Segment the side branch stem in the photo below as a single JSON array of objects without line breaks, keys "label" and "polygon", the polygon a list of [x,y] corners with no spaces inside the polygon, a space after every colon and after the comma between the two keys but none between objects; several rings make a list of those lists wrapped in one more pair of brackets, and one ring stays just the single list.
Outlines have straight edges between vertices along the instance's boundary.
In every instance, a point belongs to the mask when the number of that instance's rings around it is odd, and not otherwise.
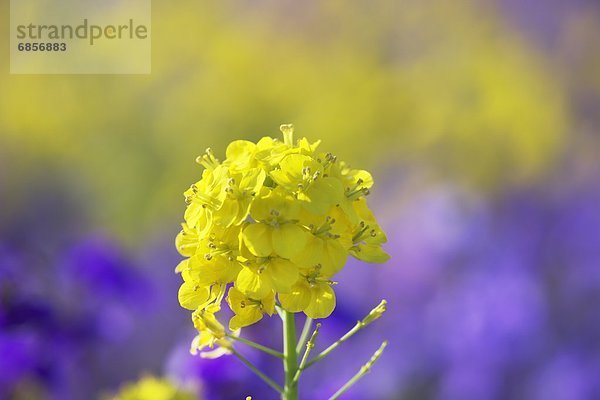
[{"label": "side branch stem", "polygon": [[348,381],[333,395],[328,400],[336,400],[344,393],[349,389],[361,378],[369,372],[373,365],[379,358],[382,354],[384,350],[387,345],[387,340],[381,344],[381,346],[375,352],[372,356],[370,360],[360,368],[359,372],[357,373]]},{"label": "side branch stem", "polygon": [[294,381],[297,385],[301,373],[304,368],[310,354],[315,345],[316,340],[320,330],[321,324],[317,323],[316,327],[309,340],[306,344],[306,348],[304,352],[300,362],[299,367],[294,377]]},{"label": "side branch stem", "polygon": [[309,362],[305,365],[303,369],[306,369],[317,362],[325,357],[334,350],[350,338],[366,325],[362,321],[358,321],[355,326],[335,342],[316,356]]},{"label": "side branch stem", "polygon": [[233,348],[230,348],[230,351],[245,365],[266,383],[275,390],[279,393],[283,393],[283,389],[276,383],[256,367],[248,360]]},{"label": "side branch stem", "polygon": [[224,335],[228,338],[245,344],[256,349],[264,352],[275,357],[283,359],[284,357],[283,353],[274,350],[268,347],[259,344],[244,338],[228,334]]}]

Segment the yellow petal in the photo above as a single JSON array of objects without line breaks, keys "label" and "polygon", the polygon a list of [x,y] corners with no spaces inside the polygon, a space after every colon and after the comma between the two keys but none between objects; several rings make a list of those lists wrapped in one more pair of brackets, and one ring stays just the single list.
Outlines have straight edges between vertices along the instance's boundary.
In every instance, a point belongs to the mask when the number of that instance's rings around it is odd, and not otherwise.
[{"label": "yellow petal", "polygon": [[[297,190],[297,184],[301,182],[303,178],[303,174],[302,171],[305,166],[312,166],[312,164],[318,164],[309,156],[297,154],[290,154],[283,158],[280,163],[280,169],[271,172],[271,176],[276,183],[291,190]],[[312,172],[314,172],[318,169],[315,165]]]},{"label": "yellow petal", "polygon": [[288,194],[285,190],[280,187],[278,187],[273,190],[269,191],[263,188],[260,195],[256,197],[252,204],[250,212],[251,216],[257,221],[265,221],[273,219],[272,211],[275,210],[279,213],[279,217],[284,220],[289,220],[296,219],[300,210],[298,202]]},{"label": "yellow petal", "polygon": [[379,245],[371,244],[361,245],[355,246],[351,249],[350,253],[356,258],[367,262],[376,263],[384,263],[388,261],[390,257]]},{"label": "yellow petal", "polygon": [[250,210],[250,214],[254,220],[258,221],[262,221],[266,220],[270,218],[270,213],[272,209],[271,193],[268,189],[263,187],[252,203]]},{"label": "yellow petal", "polygon": [[268,273],[273,284],[273,288],[278,292],[285,293],[290,291],[293,284],[298,280],[299,274],[298,267],[293,263],[287,260],[279,258],[275,258],[270,261],[266,271],[262,274],[267,274]]},{"label": "yellow petal", "polygon": [[321,265],[321,272],[323,276],[330,277],[334,275],[342,269],[346,262],[349,252],[344,248],[339,239],[322,239],[318,237],[312,236],[306,246],[305,250],[292,257],[292,261],[297,264],[300,268],[311,268],[318,264]]},{"label": "yellow petal", "polygon": [[199,255],[189,258],[188,268],[182,272],[182,277],[187,281],[194,281],[201,286],[209,286],[216,283],[219,283],[221,273],[218,269],[218,264],[212,260],[207,260],[203,257]]},{"label": "yellow petal", "polygon": [[241,140],[236,140],[229,144],[226,150],[226,158],[231,164],[234,169],[241,170],[247,168],[252,161],[252,157],[256,148],[255,144],[249,141]]},{"label": "yellow petal", "polygon": [[374,181],[372,176],[368,171],[364,170],[353,170],[352,173],[353,177],[355,181],[362,180],[362,184],[358,186],[360,187],[358,188],[371,188],[373,185]]},{"label": "yellow petal", "polygon": [[264,224],[256,223],[254,224],[248,224],[242,232],[242,240],[251,253],[258,257],[269,257],[273,251],[271,236],[271,228]]},{"label": "yellow petal", "polygon": [[311,212],[318,214],[324,214],[328,211],[330,207],[340,202],[344,193],[343,185],[340,180],[330,177],[324,177],[316,180],[308,189],[306,193],[307,201],[304,206]]},{"label": "yellow petal", "polygon": [[224,201],[222,206],[220,209],[214,216],[215,223],[221,224],[223,226],[228,227],[234,224],[239,223],[238,219],[238,215],[240,210],[240,205],[237,200],[228,199]]},{"label": "yellow petal", "polygon": [[199,239],[197,233],[193,230],[189,228],[186,224],[182,224],[183,230],[177,235],[175,243],[176,243],[176,247],[179,253],[184,256],[189,257],[195,254],[197,248],[199,243]]},{"label": "yellow petal", "polygon": [[321,239],[309,234],[307,242],[304,249],[293,257],[292,256],[292,261],[296,264],[301,268],[309,268],[313,267],[321,262],[323,258],[323,245]]},{"label": "yellow petal", "polygon": [[341,243],[338,239],[325,239],[323,242],[323,259],[321,264],[322,266],[322,273],[327,276],[332,276],[339,272],[344,266],[348,258],[349,252]]},{"label": "yellow petal", "polygon": [[308,238],[309,233],[300,226],[293,224],[283,224],[277,229],[272,229],[272,244],[275,251],[279,256],[288,259],[293,257],[305,248]]},{"label": "yellow petal", "polygon": [[189,310],[194,310],[201,304],[208,300],[210,293],[209,287],[203,286],[199,286],[196,282],[190,281],[188,282],[184,282],[181,286],[178,293],[178,299],[181,306]]},{"label": "yellow petal", "polygon": [[263,298],[273,289],[269,277],[265,276],[265,273],[260,274],[255,270],[253,268],[243,267],[236,279],[236,287],[245,294],[253,298]]},{"label": "yellow petal", "polygon": [[244,294],[235,287],[230,287],[227,298],[227,302],[229,306],[234,313],[239,313],[242,308],[242,302],[247,298]]},{"label": "yellow petal", "polygon": [[315,319],[328,317],[334,310],[336,303],[335,293],[329,285],[325,284],[319,284],[311,289],[311,298],[309,306],[304,311],[308,317]]},{"label": "yellow petal", "polygon": [[197,223],[196,228],[197,228],[199,237],[204,237],[207,235],[211,228],[213,224],[213,219],[212,212],[208,211],[207,211],[202,214],[202,216]]},{"label": "yellow petal", "polygon": [[219,275],[219,283],[229,283],[235,280],[241,269],[240,263],[236,260],[231,261],[225,257],[213,258],[215,263],[219,264],[220,268]]},{"label": "yellow petal", "polygon": [[200,203],[191,203],[186,209],[184,214],[184,218],[188,226],[192,227],[196,227],[200,220],[205,218],[205,210]]},{"label": "yellow petal", "polygon": [[229,322],[229,329],[234,330],[251,325],[259,321],[263,318],[263,314],[259,310],[253,309],[247,313],[243,314],[237,314],[232,317]]},{"label": "yellow petal", "polygon": [[263,312],[269,314],[267,315],[272,315],[275,311],[275,294],[276,293],[272,292],[271,293],[262,299],[261,298],[262,310]]},{"label": "yellow petal", "polygon": [[184,271],[188,268],[189,259],[184,259],[176,266],[175,271],[176,273],[180,273]]},{"label": "yellow petal", "polygon": [[310,303],[312,294],[308,285],[305,279],[303,279],[296,284],[292,286],[291,292],[286,294],[280,293],[278,295],[279,301],[284,309],[290,312],[299,312],[303,311],[307,308]]},{"label": "yellow petal", "polygon": [[[230,320],[229,324],[230,330],[235,330],[245,326],[251,325],[261,319],[263,315],[261,308],[267,312],[271,312],[271,308],[274,307],[274,303],[273,296],[272,292],[268,294],[265,298],[259,301],[251,299],[244,295],[241,291],[234,287],[231,287],[227,298],[227,302],[232,310],[236,315]],[[273,302],[273,306],[268,302]]]},{"label": "yellow petal", "polygon": [[243,175],[240,184],[240,190],[250,193],[254,192],[255,194],[259,193],[266,178],[266,174],[264,170],[260,169],[252,169]]},{"label": "yellow petal", "polygon": [[[199,254],[190,258],[186,268],[184,268],[182,275],[186,281],[186,276],[190,276],[194,279],[198,280],[201,285],[209,285],[217,283],[230,283],[236,278],[241,268],[239,262],[229,254],[225,255],[217,255],[207,259],[203,255]],[[186,270],[191,272],[186,275]]]}]

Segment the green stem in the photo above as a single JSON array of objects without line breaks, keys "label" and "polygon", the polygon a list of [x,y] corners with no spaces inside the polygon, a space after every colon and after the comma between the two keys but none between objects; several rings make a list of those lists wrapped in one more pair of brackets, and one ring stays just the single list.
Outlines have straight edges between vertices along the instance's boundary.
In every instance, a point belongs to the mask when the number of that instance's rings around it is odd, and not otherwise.
[{"label": "green stem", "polygon": [[225,336],[233,340],[235,340],[245,344],[256,349],[264,352],[275,357],[283,359],[284,355],[281,353],[272,349],[254,342],[244,338],[227,334]]},{"label": "green stem", "polygon": [[296,349],[296,333],[294,313],[283,311],[282,314],[283,327],[284,343],[284,360],[285,384],[282,396],[282,400],[298,400],[298,387],[294,380],[298,367],[298,359]]},{"label": "green stem", "polygon": [[296,347],[296,352],[298,353],[301,351],[305,344],[311,329],[312,325],[313,319],[307,316],[305,322],[300,338]]},{"label": "green stem", "polygon": [[375,352],[372,356],[370,360],[360,368],[359,372],[356,374],[348,381],[333,395],[328,400],[336,400],[344,393],[349,389],[361,378],[368,373],[373,365],[379,358],[382,354],[384,350],[387,345],[387,340],[381,344],[381,346]]},{"label": "green stem", "polygon": [[362,321],[358,321],[354,327],[334,343],[324,350],[310,361],[306,365],[303,369],[306,369],[320,360],[326,356],[342,344],[360,330],[366,325]]},{"label": "green stem", "polygon": [[279,393],[283,393],[283,389],[276,383],[272,380],[256,367],[248,360],[232,347],[228,349],[245,365],[266,383]]},{"label": "green stem", "polygon": [[309,340],[306,344],[306,348],[300,362],[299,367],[294,377],[294,383],[297,385],[301,373],[305,366],[311,351],[314,347],[321,325],[320,323],[317,323],[316,327]]}]

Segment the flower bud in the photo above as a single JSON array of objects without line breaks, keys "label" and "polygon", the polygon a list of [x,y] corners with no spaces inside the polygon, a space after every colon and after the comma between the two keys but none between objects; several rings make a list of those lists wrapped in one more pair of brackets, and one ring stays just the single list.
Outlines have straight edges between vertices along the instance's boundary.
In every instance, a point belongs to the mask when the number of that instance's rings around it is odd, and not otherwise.
[{"label": "flower bud", "polygon": [[386,310],[387,308],[387,302],[384,298],[375,308],[373,308],[369,313],[361,322],[363,326],[367,326],[368,325],[374,321],[380,318]]}]

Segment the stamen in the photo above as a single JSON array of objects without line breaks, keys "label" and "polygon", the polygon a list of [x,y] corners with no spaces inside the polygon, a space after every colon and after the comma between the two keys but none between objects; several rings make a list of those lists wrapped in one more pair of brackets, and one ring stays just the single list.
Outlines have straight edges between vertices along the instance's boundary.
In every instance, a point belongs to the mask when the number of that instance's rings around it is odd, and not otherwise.
[{"label": "stamen", "polygon": [[205,167],[206,169],[211,170],[215,169],[216,167],[220,165],[220,162],[215,158],[211,148],[207,148],[204,155],[198,156],[196,159],[196,163],[197,163]]},{"label": "stamen", "polygon": [[[353,238],[353,243],[357,243],[361,241],[365,238],[365,234],[370,228],[370,226],[364,223],[366,222],[362,221],[361,221],[359,225],[359,229],[354,233]],[[374,231],[375,230],[370,230],[372,231]]]}]

